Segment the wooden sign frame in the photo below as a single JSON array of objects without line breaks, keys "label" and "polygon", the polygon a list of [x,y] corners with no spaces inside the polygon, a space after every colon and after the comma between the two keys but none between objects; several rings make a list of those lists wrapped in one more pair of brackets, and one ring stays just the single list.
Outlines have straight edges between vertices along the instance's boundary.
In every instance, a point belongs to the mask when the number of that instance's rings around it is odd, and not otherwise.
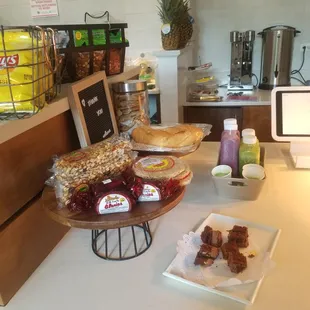
[{"label": "wooden sign frame", "polygon": [[110,92],[109,85],[105,72],[101,71],[90,76],[82,80],[72,84],[69,90],[68,99],[74,120],[80,143],[81,147],[84,148],[91,145],[91,141],[82,107],[82,104],[79,97],[79,93],[84,90],[102,81],[103,83],[107,101],[114,133],[113,136],[117,136],[119,133],[113,105]]}]

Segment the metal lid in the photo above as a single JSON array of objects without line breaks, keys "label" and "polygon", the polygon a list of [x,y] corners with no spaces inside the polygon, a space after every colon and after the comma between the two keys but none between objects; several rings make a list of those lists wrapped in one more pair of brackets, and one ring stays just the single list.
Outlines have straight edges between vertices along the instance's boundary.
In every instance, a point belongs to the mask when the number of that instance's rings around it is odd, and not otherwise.
[{"label": "metal lid", "polygon": [[247,31],[246,30],[244,37],[245,35],[245,41],[250,42],[255,41],[255,31],[251,30]]},{"label": "metal lid", "polygon": [[112,87],[115,92],[120,93],[134,92],[139,91],[143,91],[147,90],[147,83],[146,81],[136,80],[129,80],[127,81],[121,82],[113,84]]},{"label": "metal lid", "polygon": [[274,25],[276,26],[272,26],[264,29],[263,32],[272,31],[277,31],[281,30],[290,31],[294,31],[295,33],[296,29],[296,28],[290,26],[284,25]]},{"label": "metal lid", "polygon": [[294,33],[294,37],[298,34],[302,32],[293,27],[285,25],[276,25],[264,29],[262,32],[258,33],[258,35],[262,35],[264,38],[264,36],[266,33],[275,32],[292,32]]},{"label": "metal lid", "polygon": [[231,31],[230,34],[230,39],[231,43],[235,43],[240,41],[240,33],[237,31]]}]

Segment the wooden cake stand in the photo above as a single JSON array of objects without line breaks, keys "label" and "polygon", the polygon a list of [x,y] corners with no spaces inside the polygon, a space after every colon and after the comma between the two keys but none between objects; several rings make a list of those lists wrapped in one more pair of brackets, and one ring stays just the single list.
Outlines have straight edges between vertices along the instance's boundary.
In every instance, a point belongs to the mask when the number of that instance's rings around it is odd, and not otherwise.
[{"label": "wooden cake stand", "polygon": [[[151,246],[152,240],[152,236],[148,222],[167,213],[180,203],[185,193],[185,187],[178,191],[173,197],[161,202],[146,202],[139,203],[133,208],[131,212],[114,214],[100,215],[96,214],[94,210],[80,213],[71,212],[66,208],[58,209],[54,191],[51,187],[46,187],[43,193],[43,206],[48,215],[54,220],[66,226],[92,230],[91,239],[92,250],[99,257],[106,260],[128,260],[143,254]],[[126,229],[125,237],[128,241],[129,234],[131,235],[129,242],[126,242],[127,246],[126,251],[123,251],[124,247],[122,240],[125,236],[121,229]],[[139,247],[136,233],[138,229],[143,236],[143,243]],[[116,234],[117,244],[108,242],[113,230]],[[116,251],[111,252],[111,249],[115,249],[118,248],[118,255],[112,254]]]}]

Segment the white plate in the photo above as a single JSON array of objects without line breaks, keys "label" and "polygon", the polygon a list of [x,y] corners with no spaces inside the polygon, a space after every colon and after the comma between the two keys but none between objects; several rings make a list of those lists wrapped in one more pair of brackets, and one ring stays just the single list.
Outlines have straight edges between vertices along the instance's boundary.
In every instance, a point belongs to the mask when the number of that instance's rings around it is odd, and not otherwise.
[{"label": "white plate", "polygon": [[[274,251],[280,235],[281,230],[235,218],[212,213],[208,217],[196,231],[197,233],[201,233],[206,225],[210,226],[215,230],[225,231],[230,229],[235,225],[245,226],[248,227],[249,234],[255,241],[255,242],[259,247],[261,251],[270,253],[270,257],[272,257]],[[232,299],[245,304],[253,304],[254,302],[263,279],[249,284],[245,284],[224,288],[215,288],[206,286],[187,280],[172,272],[172,262],[162,275],[198,288],[207,291]]]}]

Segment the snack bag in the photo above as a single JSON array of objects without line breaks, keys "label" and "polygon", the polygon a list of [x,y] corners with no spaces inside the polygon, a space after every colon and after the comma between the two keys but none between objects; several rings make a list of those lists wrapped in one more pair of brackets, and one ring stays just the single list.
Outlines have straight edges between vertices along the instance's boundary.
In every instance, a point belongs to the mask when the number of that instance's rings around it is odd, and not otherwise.
[{"label": "snack bag", "polygon": [[119,137],[115,137],[92,145],[86,148],[72,152],[71,153],[54,158],[54,163],[51,171],[53,175],[46,183],[54,187],[59,208],[61,208],[69,204],[72,196],[76,192],[85,187],[98,182],[121,175],[129,166],[131,166],[136,155],[131,149],[131,142]]},{"label": "snack bag", "polygon": [[[50,68],[46,64],[46,59],[42,41],[31,37],[28,31],[14,31],[6,30],[4,33],[4,45],[2,35],[0,32],[0,112],[13,111],[12,99],[9,84],[11,85],[13,100],[16,101],[15,105],[16,111],[32,111],[34,106],[43,108],[45,101],[45,91],[53,85],[53,74]],[[5,47],[6,53],[3,52]],[[8,70],[4,67],[9,67]]]}]

